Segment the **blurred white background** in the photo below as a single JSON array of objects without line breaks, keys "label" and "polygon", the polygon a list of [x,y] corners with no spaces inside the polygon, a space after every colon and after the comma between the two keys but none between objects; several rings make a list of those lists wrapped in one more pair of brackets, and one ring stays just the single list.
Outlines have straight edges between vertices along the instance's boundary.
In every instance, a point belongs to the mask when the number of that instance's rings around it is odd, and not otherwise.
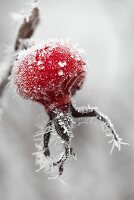
[{"label": "blurred white background", "polygon": [[[35,172],[36,168],[32,154],[35,150],[33,140],[33,134],[38,130],[35,125],[40,121],[40,114],[44,111],[41,106],[22,99],[16,96],[8,88],[0,101],[4,108],[2,118],[0,122],[0,200],[9,200],[72,200],[90,200],[133,200],[134,198],[134,110],[133,106],[134,98],[134,65],[134,0],[129,0],[40,0],[41,22],[33,38],[38,38],[44,40],[52,38],[71,38],[73,42],[85,50],[86,56],[89,63],[88,74],[83,89],[74,96],[77,106],[92,104],[94,106],[99,106],[100,110],[109,116],[114,124],[119,135],[124,138],[124,141],[130,143],[130,146],[122,146],[122,152],[114,151],[111,157],[109,154],[110,150],[110,145],[102,130],[101,123],[95,120],[90,124],[83,124],[75,129],[74,138],[72,142],[77,156],[77,161],[67,162],[63,177],[68,186],[54,180],[48,180],[45,174]],[[13,24],[10,13],[15,12],[19,13],[29,7],[28,1],[20,0],[0,0],[0,59],[2,62],[4,55],[5,45],[13,45],[15,40],[19,24]]]}]

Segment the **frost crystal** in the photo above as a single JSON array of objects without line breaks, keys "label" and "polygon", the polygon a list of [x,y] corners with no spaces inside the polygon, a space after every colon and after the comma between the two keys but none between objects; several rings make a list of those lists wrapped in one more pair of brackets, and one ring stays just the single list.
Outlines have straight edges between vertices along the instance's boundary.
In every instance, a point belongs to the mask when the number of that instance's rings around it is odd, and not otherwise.
[{"label": "frost crystal", "polygon": [[62,76],[64,74],[63,71],[64,70],[59,70],[58,73],[59,76]]},{"label": "frost crystal", "polygon": [[67,65],[66,61],[62,62],[58,62],[59,66],[61,67],[65,67]]},{"label": "frost crystal", "polygon": [[117,147],[119,150],[120,152],[121,148],[121,144],[126,145],[130,145],[127,143],[122,142],[122,138],[117,137],[119,138],[117,140],[113,137],[111,141],[108,142],[111,143],[112,143],[112,147],[110,152],[110,156],[112,154],[114,147]]}]

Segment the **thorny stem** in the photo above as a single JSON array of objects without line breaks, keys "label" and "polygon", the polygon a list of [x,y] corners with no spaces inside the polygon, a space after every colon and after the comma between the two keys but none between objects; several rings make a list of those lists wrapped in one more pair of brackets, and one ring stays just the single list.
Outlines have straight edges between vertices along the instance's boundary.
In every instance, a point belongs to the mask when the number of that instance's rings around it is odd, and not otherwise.
[{"label": "thorny stem", "polygon": [[[115,146],[116,147],[120,150],[121,148],[121,144],[128,144],[122,142],[122,138],[119,137],[114,128],[114,127],[109,118],[99,111],[98,108],[94,107],[86,107],[77,109],[71,104],[69,104],[59,109],[55,109],[48,113],[50,118],[49,121],[46,126],[44,131],[42,133],[43,140],[43,144],[42,146],[42,141],[39,145],[39,150],[36,155],[36,163],[40,165],[40,167],[38,171],[43,168],[45,169],[46,167],[45,161],[42,160],[46,158],[47,158],[49,163],[49,166],[53,168],[53,167],[57,166],[59,171],[59,175],[60,177],[63,173],[64,169],[64,165],[67,159],[68,160],[72,155],[75,159],[75,154],[72,147],[71,146],[71,142],[73,135],[72,129],[74,128],[74,124],[75,124],[72,118],[72,117],[76,118],[89,117],[95,117],[106,125],[108,133],[107,136],[109,136],[113,139],[108,143],[113,143],[112,146],[110,154],[111,154]],[[57,137],[60,137],[62,145],[63,145],[63,151],[59,159],[58,160],[54,160],[51,156],[49,149],[49,143],[50,135],[51,137],[53,131],[55,131],[57,135]]]},{"label": "thorny stem", "polygon": [[[38,152],[36,154],[36,163],[40,165],[39,170],[43,168],[47,170],[46,168],[46,164],[43,160],[42,162],[43,159],[47,159],[49,163],[49,166],[53,168],[53,167],[57,166],[59,171],[59,176],[61,176],[63,172],[64,169],[64,165],[67,159],[68,159],[72,156],[75,157],[75,155],[72,147],[71,146],[71,140],[73,136],[73,134],[72,130],[75,124],[73,120],[72,121],[72,116],[70,111],[70,107],[68,104],[67,106],[60,108],[55,109],[48,113],[49,115],[49,120],[45,127],[42,131],[41,138],[36,138],[38,139],[37,140],[42,138],[43,140],[41,140],[40,144],[37,144],[36,147],[38,148]],[[49,142],[51,135],[55,134],[55,133],[60,140],[62,144],[62,152],[59,156],[58,154],[58,159],[53,158],[49,149]],[[38,133],[37,136],[38,137]]]},{"label": "thorny stem", "polygon": [[[18,50],[27,49],[27,46],[23,44],[23,41],[26,39],[31,38],[40,20],[39,17],[39,11],[38,7],[34,7],[31,12],[31,14],[28,19],[26,18],[24,18],[24,20],[18,31],[18,33],[14,48],[14,51],[17,52]],[[8,72],[7,70],[7,74],[3,81],[0,84],[0,97],[1,97],[8,82],[9,81],[8,78],[11,74],[11,71],[13,66],[11,63],[11,67],[10,65]]]},{"label": "thorny stem", "polygon": [[113,135],[114,138],[117,142],[118,140],[118,134],[117,136],[116,131],[114,127],[109,118],[99,111],[98,108],[93,108],[95,107],[91,108],[93,107],[89,108],[89,107],[85,109],[86,108],[82,109],[77,109],[75,108],[71,105],[72,116],[75,118],[86,117],[95,117],[99,120],[103,122],[109,129]]},{"label": "thorny stem", "polygon": [[112,124],[110,119],[105,115],[98,110],[98,108],[94,107],[90,107],[79,109],[74,108],[72,104],[71,107],[71,111],[72,115],[74,118],[87,117],[96,117],[96,118],[104,123],[108,129],[105,131],[107,131],[110,133],[106,135],[113,138],[112,139],[109,143],[113,143],[112,146],[110,154],[111,154],[115,146],[119,149],[120,152],[121,148],[121,144],[128,145],[128,143],[126,143],[122,142],[122,138],[120,138],[118,134],[117,134],[113,124]]},{"label": "thorny stem", "polygon": [[60,137],[62,141],[63,145],[63,154],[59,160],[54,162],[53,165],[54,166],[60,165],[59,166],[59,175],[63,175],[62,174],[64,170],[64,164],[67,159],[71,156],[75,157],[75,155],[73,151],[73,148],[69,145],[71,145],[71,140],[73,136],[72,131],[73,123],[74,123],[72,119],[71,120],[70,110],[70,106],[65,106],[65,107],[61,109],[57,109],[51,112],[50,116],[54,121],[54,123],[55,129],[57,133]]}]

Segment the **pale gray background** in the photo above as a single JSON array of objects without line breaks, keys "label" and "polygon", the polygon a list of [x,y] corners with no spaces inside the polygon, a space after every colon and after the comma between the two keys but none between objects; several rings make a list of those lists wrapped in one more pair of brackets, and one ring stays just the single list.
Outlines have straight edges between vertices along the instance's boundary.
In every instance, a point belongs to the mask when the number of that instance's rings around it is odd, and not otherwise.
[{"label": "pale gray background", "polygon": [[[134,200],[134,194],[134,110],[133,106],[134,102],[134,91],[133,87],[134,81],[134,44],[134,0],[43,0],[40,2],[41,12],[41,23],[38,28],[34,37],[45,40],[49,38],[63,38],[70,37],[74,43],[78,44],[85,50],[87,59],[89,63],[88,75],[84,87],[74,98],[78,106],[92,104],[90,105],[99,106],[100,110],[109,115],[115,125],[118,132],[130,146],[123,146],[121,152],[114,151],[111,157],[109,156],[110,148],[108,141],[105,137],[101,127],[101,123],[95,120],[91,125],[84,124],[76,128],[74,135],[73,144],[76,153],[78,157],[78,161],[72,161],[67,163],[63,178],[69,186],[67,187],[58,181],[48,180],[45,174],[35,172],[36,168],[32,154],[35,150],[32,138],[33,133],[38,130],[34,125],[41,120],[39,116],[43,110],[41,106],[21,99],[7,90],[4,95],[1,101],[4,108],[2,118],[0,124],[0,199],[5,200],[91,200]],[[20,0],[0,0],[0,58],[2,62],[4,54],[4,46],[9,45],[14,43],[17,31],[18,24],[14,25],[9,14],[12,12],[19,12],[27,7],[26,1]]]}]

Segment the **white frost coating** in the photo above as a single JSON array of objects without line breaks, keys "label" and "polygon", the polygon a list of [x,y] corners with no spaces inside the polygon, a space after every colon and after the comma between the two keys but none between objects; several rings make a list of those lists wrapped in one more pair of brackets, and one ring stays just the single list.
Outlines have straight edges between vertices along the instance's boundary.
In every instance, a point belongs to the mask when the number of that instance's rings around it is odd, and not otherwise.
[{"label": "white frost coating", "polygon": [[37,64],[37,65],[41,65],[42,63],[42,61],[38,61]]},{"label": "white frost coating", "polygon": [[44,66],[39,66],[38,69],[41,70],[45,68]]},{"label": "white frost coating", "polygon": [[[31,14],[34,8],[38,8],[39,6],[39,0],[32,0],[32,2],[30,3],[26,3],[30,5],[30,7],[27,11],[26,13],[25,11],[25,15],[24,17],[28,23],[29,21],[29,17]],[[29,13],[30,13],[30,14],[29,15]]]},{"label": "white frost coating", "polygon": [[58,73],[59,76],[62,76],[64,74],[63,70],[59,70]]},{"label": "white frost coating", "polygon": [[114,126],[108,116],[105,115],[96,109],[97,117],[97,119],[101,120],[104,124],[106,126],[102,127],[104,128],[104,132],[106,133],[106,137],[111,137],[112,139],[108,142],[111,143],[112,143],[112,147],[110,152],[110,156],[111,155],[114,149],[114,147],[117,147],[120,152],[121,148],[121,144],[128,145],[130,144],[122,142],[122,138],[120,138],[115,129]]},{"label": "white frost coating", "polygon": [[67,65],[66,61],[62,62],[58,62],[59,66],[61,67],[65,67]]},{"label": "white frost coating", "polygon": [[38,151],[32,154],[35,156],[35,162],[37,166],[38,164],[39,168],[35,171],[38,172],[41,170],[44,170],[47,174],[50,170],[52,174],[53,168],[53,163],[52,159],[47,157],[44,155],[43,144],[43,135],[48,133],[49,131],[52,132],[54,131],[53,125],[51,128],[51,126],[45,127],[41,124],[37,124],[39,125],[35,125],[39,128],[41,129],[34,135],[34,139],[32,140],[37,141],[40,143],[35,143],[35,146],[37,150]]},{"label": "white frost coating", "polygon": [[127,143],[122,142],[122,138],[120,138],[118,134],[117,134],[113,124],[112,123],[108,116],[105,115],[98,110],[98,107],[92,107],[88,106],[88,108],[86,107],[80,107],[82,108],[78,109],[78,112],[82,113],[86,113],[94,111],[96,114],[96,118],[101,121],[102,121],[103,125],[103,131],[105,132],[106,136],[107,137],[111,137],[111,141],[110,139],[109,143],[112,143],[112,147],[110,152],[110,156],[111,155],[114,149],[114,147],[116,147],[120,150],[119,151],[121,150],[121,146],[122,144],[125,145],[130,145]]},{"label": "white frost coating", "polygon": [[[36,61],[35,60],[36,51],[39,49],[44,49],[47,45],[48,49],[46,54],[45,50],[42,51],[42,56],[49,57],[49,53],[50,55],[52,50],[53,52],[53,49],[60,46],[64,46],[65,48],[69,48],[70,52],[71,50],[72,56],[73,56],[77,59],[83,59],[85,60],[84,56],[81,54],[81,50],[77,49],[75,45],[72,45],[71,41],[66,40],[62,40],[54,39],[53,40],[49,40],[45,42],[46,41],[40,41],[38,40],[32,41],[33,47],[32,45],[26,50],[20,50],[17,55],[17,61],[14,62],[14,66],[12,72],[14,71],[15,72],[20,65],[22,65],[23,60],[26,58],[28,58],[28,64],[31,64]],[[14,77],[14,73],[12,73],[11,79],[14,83],[14,81],[16,77]],[[59,71],[59,76],[62,76],[63,74],[63,72],[61,71]],[[64,62],[65,63],[59,64],[63,66],[65,66],[66,63]],[[38,61],[39,63],[42,61]]]},{"label": "white frost coating", "polygon": [[114,136],[111,141],[108,142],[111,143],[112,143],[112,147],[110,152],[110,156],[111,155],[114,149],[114,147],[116,147],[120,150],[118,151],[121,151],[121,147],[122,143],[124,145],[130,145],[127,143],[122,142],[123,139],[118,137],[118,140],[115,140]]},{"label": "white frost coating", "polygon": [[35,171],[38,172],[41,170],[44,170],[45,173],[50,173],[51,175],[54,174],[53,164],[54,160],[52,158],[48,157],[47,158],[44,154],[43,145],[43,135],[49,133],[50,131],[52,135],[56,135],[55,130],[53,125],[51,126],[47,126],[47,124],[44,128],[44,125],[40,124],[36,125],[36,126],[41,129],[34,135],[34,141],[38,141],[40,143],[35,143],[35,146],[37,150],[38,151],[32,154],[35,156],[35,162],[37,166],[38,164],[39,168]]}]

